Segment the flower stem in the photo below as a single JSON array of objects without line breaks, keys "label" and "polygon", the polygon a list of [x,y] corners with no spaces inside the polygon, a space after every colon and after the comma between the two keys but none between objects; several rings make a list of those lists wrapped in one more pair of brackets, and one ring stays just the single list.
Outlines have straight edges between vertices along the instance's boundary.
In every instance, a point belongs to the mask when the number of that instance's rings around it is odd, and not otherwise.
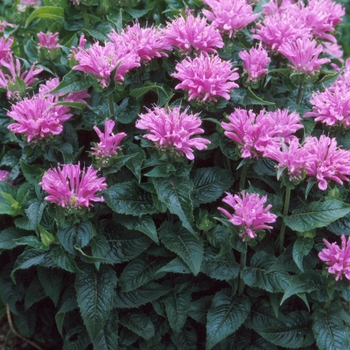
[{"label": "flower stem", "polygon": [[114,117],[115,121],[115,128],[118,129],[117,120],[116,116],[115,118],[114,102],[113,98],[113,94],[111,94],[108,96],[109,102],[109,107],[110,113],[113,119]]},{"label": "flower stem", "polygon": [[299,84],[297,98],[297,104],[300,105],[302,100],[302,86],[303,82],[302,80]]},{"label": "flower stem", "polygon": [[248,164],[244,164],[242,168],[240,179],[239,186],[240,190],[243,190],[245,186],[247,172],[248,168]]},{"label": "flower stem", "polygon": [[[242,252],[240,256],[240,262],[241,272],[246,265],[247,254],[245,251],[244,253]],[[242,295],[245,287],[245,283],[242,277],[240,277],[238,292],[239,295]],[[247,244],[245,241],[245,247],[247,250]]]},{"label": "flower stem", "polygon": [[281,227],[279,239],[279,253],[280,255],[283,251],[285,234],[286,225],[285,224],[284,217],[288,214],[290,201],[291,190],[292,189],[287,187],[286,189],[284,205],[283,214],[283,221]]}]

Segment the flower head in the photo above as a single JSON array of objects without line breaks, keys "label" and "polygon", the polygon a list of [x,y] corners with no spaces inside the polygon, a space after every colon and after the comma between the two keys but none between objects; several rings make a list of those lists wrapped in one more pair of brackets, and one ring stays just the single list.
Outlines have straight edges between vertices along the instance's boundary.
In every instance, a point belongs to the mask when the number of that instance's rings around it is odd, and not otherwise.
[{"label": "flower head", "polygon": [[93,202],[102,202],[105,200],[100,197],[96,197],[97,192],[104,190],[107,188],[104,177],[98,177],[97,171],[90,167],[81,169],[80,164],[75,165],[71,164],[65,164],[56,168],[50,169],[44,174],[42,180],[39,184],[49,195],[45,197],[45,200],[55,203],[64,208],[71,209],[81,209],[85,207],[93,206]]},{"label": "flower head", "polygon": [[247,81],[257,82],[257,80],[268,72],[267,66],[271,60],[270,59],[266,50],[262,48],[261,42],[257,48],[250,48],[249,52],[245,50],[240,52],[239,55],[243,62],[243,67],[245,72],[247,73],[248,77]]},{"label": "flower head", "polygon": [[[10,174],[10,172],[6,170],[0,170],[0,181],[7,182],[8,182],[7,180]],[[9,183],[11,183],[10,181]]]},{"label": "flower head", "polygon": [[323,248],[321,252],[320,251],[318,255],[321,260],[325,262],[328,266],[328,272],[335,275],[336,282],[344,276],[350,281],[350,236],[347,241],[345,235],[341,235],[341,240],[342,244],[340,248],[336,242],[330,243],[326,240],[323,240],[327,248]]},{"label": "flower head", "polygon": [[291,63],[292,69],[303,73],[312,75],[318,72],[321,66],[326,63],[331,61],[327,58],[317,58],[322,53],[323,49],[322,45],[316,46],[317,42],[304,37],[305,38],[299,38],[295,41],[286,40],[279,48],[278,51],[286,57]]},{"label": "flower head", "polygon": [[202,134],[204,130],[200,128],[201,121],[198,117],[198,114],[188,114],[187,109],[182,113],[180,107],[174,107],[173,109],[156,107],[152,110],[148,110],[148,113],[144,114],[140,114],[140,118],[136,123],[137,128],[146,130],[149,132],[142,137],[154,142],[161,149],[165,149],[169,150],[175,154],[175,156],[181,156],[185,155],[189,160],[194,160],[194,149],[202,150],[207,148],[206,144],[210,144],[209,140],[197,137],[192,137],[198,134]]},{"label": "flower head", "polygon": [[202,102],[211,101],[217,102],[217,97],[222,97],[227,100],[231,99],[229,94],[233,88],[238,88],[238,85],[234,81],[240,77],[236,72],[237,68],[233,68],[229,62],[221,60],[219,56],[209,56],[200,54],[201,55],[193,59],[187,58],[176,65],[176,72],[172,74],[172,76],[182,81],[180,84],[176,85],[175,89],[182,89],[188,91],[189,95],[188,101],[194,99]]},{"label": "flower head", "polygon": [[165,40],[171,47],[174,46],[184,53],[192,53],[192,51],[205,54],[210,53],[217,53],[216,48],[222,48],[224,45],[222,38],[218,30],[212,25],[208,25],[205,18],[195,17],[189,12],[186,17],[179,17],[168,23],[166,28],[163,31],[165,35]]},{"label": "flower head", "polygon": [[97,158],[102,160],[102,165],[107,165],[112,157],[116,155],[121,148],[119,145],[123,138],[127,136],[127,134],[123,132],[119,133],[115,135],[113,133],[113,129],[116,123],[112,120],[106,120],[104,128],[104,133],[102,133],[98,127],[94,126],[93,128],[99,137],[101,141],[94,147],[90,149],[95,152],[90,153]]},{"label": "flower head", "polygon": [[166,57],[169,55],[164,51],[171,51],[172,49],[171,45],[166,42],[164,35],[157,27],[141,28],[139,23],[136,23],[132,26],[127,26],[120,35],[114,30],[108,35],[115,45],[117,51],[122,47],[125,52],[131,52],[136,54],[142,62],[145,61],[149,61],[156,57]]},{"label": "flower head", "polygon": [[59,33],[58,32],[54,33],[48,32],[46,33],[40,32],[37,34],[38,40],[39,38],[38,48],[44,47],[45,48],[49,50],[55,49],[59,49],[60,47],[60,45],[58,43],[58,37]]},{"label": "flower head", "polygon": [[213,26],[218,29],[223,33],[227,33],[230,38],[235,35],[236,32],[242,29],[252,22],[260,16],[260,14],[254,14],[251,5],[245,0],[204,0],[204,3],[211,9],[209,10],[203,9],[202,11],[205,16],[211,21]]},{"label": "flower head", "polygon": [[8,129],[15,133],[23,134],[26,135],[28,142],[37,142],[43,139],[50,138],[61,133],[63,130],[63,123],[73,115],[69,113],[69,108],[65,106],[53,106],[58,100],[51,95],[47,96],[38,94],[31,98],[25,98],[13,105],[7,115],[16,121],[8,126]]},{"label": "flower head", "polygon": [[267,205],[264,209],[264,205],[267,200],[267,196],[260,197],[257,193],[245,193],[244,191],[239,195],[233,195],[227,192],[225,197],[223,198],[223,202],[227,204],[234,209],[234,214],[232,214],[224,208],[218,207],[221,212],[226,215],[231,223],[236,226],[239,226],[240,230],[239,234],[243,241],[253,239],[257,236],[256,231],[273,228],[266,223],[272,223],[276,221],[277,216],[269,211],[273,205]]},{"label": "flower head", "polygon": [[350,171],[350,151],[337,148],[337,142],[335,138],[330,138],[324,135],[321,135],[320,139],[311,136],[305,139],[304,147],[308,154],[308,158],[306,172],[307,177],[314,178],[318,183],[318,188],[323,191],[327,189],[329,181],[333,181],[341,185],[343,184],[343,181],[349,181]]},{"label": "flower head", "polygon": [[0,60],[1,60],[7,56],[11,51],[10,47],[11,47],[12,44],[14,39],[10,37],[7,41],[6,38],[2,37],[0,37]]}]

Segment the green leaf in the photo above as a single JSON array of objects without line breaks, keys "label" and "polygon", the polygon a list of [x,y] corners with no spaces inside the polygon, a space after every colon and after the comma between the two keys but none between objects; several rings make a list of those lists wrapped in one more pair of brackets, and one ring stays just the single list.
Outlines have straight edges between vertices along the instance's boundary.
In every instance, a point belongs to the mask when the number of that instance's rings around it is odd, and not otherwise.
[{"label": "green leaf", "polygon": [[191,302],[191,291],[188,287],[186,291],[186,289],[178,293],[174,290],[166,296],[163,300],[168,321],[173,331],[177,333],[181,332],[186,322],[187,317]]},{"label": "green leaf", "polygon": [[58,269],[54,269],[50,268],[50,269],[38,266],[37,269],[38,278],[44,290],[46,295],[51,299],[56,307],[59,299],[62,287],[63,277],[63,271]]},{"label": "green leaf", "polygon": [[154,214],[158,212],[153,205],[151,194],[143,191],[135,182],[131,181],[132,182],[126,182],[114,185],[108,188],[104,193],[105,201],[110,208],[114,211],[120,214],[124,214],[142,217],[140,216],[147,214]]},{"label": "green leaf", "polygon": [[216,293],[212,301],[212,305],[208,311],[207,318],[207,328],[206,326],[207,342],[206,349],[209,350],[211,349],[222,340],[237,330],[246,319],[248,317],[250,310],[250,300],[242,296],[232,296],[232,291],[229,287]]},{"label": "green leaf", "polygon": [[94,349],[107,350],[115,350],[118,343],[118,326],[119,320],[117,310],[113,309],[111,312],[107,320],[103,329],[98,334],[93,342]]},{"label": "green leaf", "polygon": [[39,240],[37,236],[24,236],[13,241],[17,244],[15,245],[27,245],[40,250],[48,250],[49,248],[49,247]]},{"label": "green leaf", "polygon": [[297,275],[291,276],[289,285],[286,289],[282,299],[281,304],[288,298],[293,295],[303,293],[309,293],[316,290],[321,290],[325,288],[325,281],[324,281],[320,271],[314,271],[310,270],[312,271],[303,272]]},{"label": "green leaf", "polygon": [[77,228],[76,233],[76,237],[74,247],[77,248],[82,248],[88,245],[94,234],[94,228],[90,221],[85,221],[87,222],[81,222]]},{"label": "green leaf", "polygon": [[145,82],[143,86],[140,88],[138,88],[131,90],[130,94],[135,98],[138,100],[146,94],[150,92],[152,92],[156,93],[158,97],[157,106],[161,107],[163,106],[168,102],[169,102],[173,95],[173,90],[167,86],[163,86],[150,82]]},{"label": "green leaf", "polygon": [[212,299],[212,295],[208,295],[202,298],[191,302],[190,308],[189,309],[188,316],[189,316],[199,323],[206,325],[207,319],[207,313],[211,305]]},{"label": "green leaf", "polygon": [[328,226],[327,227],[328,230],[338,235],[344,234],[346,235],[350,235],[350,214],[348,214],[343,217],[333,222]]},{"label": "green leaf", "polygon": [[87,107],[85,103],[79,102],[64,101],[60,101],[60,102],[55,103],[51,106],[53,107],[58,106],[65,106],[78,109],[83,109]]},{"label": "green leaf", "polygon": [[262,105],[275,105],[275,103],[274,102],[266,101],[261,98],[254,93],[251,89],[250,86],[247,91],[247,97],[251,100],[251,104]]},{"label": "green leaf", "polygon": [[63,334],[63,326],[66,313],[67,313],[74,310],[78,308],[75,290],[73,290],[73,288],[68,287],[64,293],[62,299],[60,303],[61,304],[59,309],[55,317],[57,328],[62,337]]},{"label": "green leaf", "polygon": [[145,314],[141,312],[135,312],[137,311],[133,312],[129,312],[125,315],[121,316],[120,321],[121,324],[135,333],[141,337],[147,340],[151,339],[155,334],[155,329],[153,324],[150,318]]},{"label": "green leaf", "polygon": [[59,229],[57,232],[57,236],[61,244],[66,251],[71,254],[74,255],[76,254],[74,247],[76,239],[76,228],[74,227],[68,227],[70,228],[63,229]]},{"label": "green leaf", "polygon": [[162,227],[159,233],[161,241],[165,246],[166,248],[175,253],[188,265],[192,272],[195,276],[199,273],[203,257],[203,242],[201,238],[198,238],[193,235],[185,228],[178,224],[174,226],[169,222],[165,222]]},{"label": "green leaf", "polygon": [[49,93],[56,94],[65,94],[73,92],[79,92],[84,90],[91,86],[88,80],[89,79],[86,79],[82,80],[82,74],[76,71],[72,70],[67,74],[65,75],[59,85]]},{"label": "green leaf", "polygon": [[132,230],[136,230],[141,232],[145,234],[150,238],[156,243],[159,244],[159,240],[156,227],[153,220],[152,216],[145,215],[141,217],[136,218],[132,216],[124,215],[119,215],[117,214],[113,216],[115,220],[116,221],[126,227],[127,229]]},{"label": "green leaf", "polygon": [[14,276],[15,272],[20,269],[27,269],[33,266],[38,265],[50,267],[52,267],[52,261],[50,257],[49,252],[40,250],[30,247],[26,247],[24,251],[22,253],[17,259],[14,265],[14,267],[11,273],[11,277],[13,281],[15,281]]},{"label": "green leaf", "polygon": [[290,277],[288,273],[284,271],[275,271],[269,272],[268,269],[274,264],[277,259],[275,256],[270,255],[263,251],[255,253],[251,259],[250,265],[243,268],[241,272],[241,276],[246,284],[251,287],[255,287],[260,288],[269,292],[284,292],[288,286]]},{"label": "green leaf", "polygon": [[164,258],[157,258],[151,257],[146,254],[142,254],[141,256],[134,259],[130,262],[126,266],[121,274],[119,278],[119,285],[125,293],[134,290],[147,283],[155,279],[155,275],[158,270],[164,265]]},{"label": "green leaf", "polygon": [[64,250],[64,248],[60,246],[55,246],[57,247],[52,248],[50,252],[50,255],[55,264],[60,268],[69,272],[75,273],[80,272],[82,272],[78,267],[75,262],[73,257],[68,253]]},{"label": "green leaf", "polygon": [[14,240],[18,239],[28,234],[24,231],[20,229],[14,227],[10,227],[5,229],[0,232],[0,249],[5,250],[12,249],[18,246],[15,242]]},{"label": "green leaf", "polygon": [[25,28],[35,19],[43,19],[41,18],[51,19],[56,21],[59,20],[63,21],[64,19],[64,8],[59,7],[47,6],[43,6],[33,11],[27,19],[25,24]]},{"label": "green leaf", "polygon": [[181,258],[177,257],[176,258],[172,260],[167,264],[161,268],[156,272],[158,274],[170,272],[175,273],[187,274],[191,273],[191,271]]},{"label": "green leaf", "polygon": [[193,209],[190,194],[193,188],[193,185],[189,178],[185,177],[178,177],[172,176],[168,178],[152,178],[153,183],[160,201],[165,204],[171,213],[178,215],[183,224],[183,226],[193,234],[196,234],[192,227],[192,224],[194,220],[193,215]]},{"label": "green leaf", "polygon": [[228,170],[216,167],[210,168],[202,168],[198,169],[194,172],[194,176],[193,180],[194,186],[192,193],[193,206],[198,206],[203,203],[210,203],[221,197],[223,193],[231,187],[233,183],[233,179],[232,172]]},{"label": "green leaf", "polygon": [[309,314],[305,311],[295,311],[290,313],[286,316],[281,318],[281,323],[268,327],[263,330],[257,330],[258,333],[264,338],[274,344],[284,348],[298,348],[310,346],[314,343],[314,339],[313,335],[311,331]]},{"label": "green leaf", "polygon": [[205,249],[202,263],[201,267],[201,271],[210,277],[219,280],[224,280],[228,281],[238,277],[240,269],[240,265],[235,261],[234,256],[232,250],[223,255],[219,255],[220,249],[215,248],[208,245]]},{"label": "green leaf", "polygon": [[304,271],[303,264],[303,258],[310,252],[313,247],[313,243],[314,243],[313,239],[309,237],[299,236],[295,242],[293,246],[293,258],[296,264],[302,272]]},{"label": "green leaf", "polygon": [[25,211],[28,218],[31,224],[36,228],[40,222],[43,214],[43,212],[47,204],[47,202],[46,201],[40,202],[42,201],[36,201],[29,205],[29,206]]},{"label": "green leaf", "polygon": [[284,217],[285,224],[295,231],[304,232],[312,230],[316,228],[323,227],[328,225],[334,221],[346,215],[350,212],[350,205],[332,198],[326,197],[325,202],[314,202],[307,204],[301,208],[293,211],[292,215]]},{"label": "green leaf", "polygon": [[84,272],[76,275],[75,283],[75,287],[77,294],[77,300],[81,315],[90,337],[93,342],[104,327],[108,318],[109,314],[113,307],[114,303],[115,292],[114,290],[117,284],[117,279],[115,271],[110,267],[102,265],[100,270],[98,271],[91,265],[85,265],[81,268]]},{"label": "green leaf", "polygon": [[16,200],[13,198],[17,198],[17,189],[9,184],[3,181],[0,181],[0,214],[5,214],[9,215],[14,216],[18,215],[18,204]]},{"label": "green leaf", "polygon": [[179,349],[194,350],[198,350],[197,341],[197,329],[188,324],[186,324],[184,328],[178,333],[172,333],[171,338],[178,350]]},{"label": "green leaf", "polygon": [[114,307],[119,308],[137,308],[148,303],[156,300],[168,293],[171,289],[156,283],[151,282],[147,284],[142,286],[137,289],[130,292],[124,292],[118,291],[116,295]]},{"label": "green leaf", "polygon": [[137,118],[139,113],[140,113],[140,106],[138,102],[135,98],[131,97],[126,97],[121,103],[115,110],[115,114],[118,121],[119,122],[123,124],[128,124],[132,122]]},{"label": "green leaf", "polygon": [[342,350],[349,349],[350,345],[349,326],[345,324],[339,315],[339,313],[330,312],[330,310],[318,309],[312,314],[312,327],[314,335],[316,339],[317,348],[320,350]]}]

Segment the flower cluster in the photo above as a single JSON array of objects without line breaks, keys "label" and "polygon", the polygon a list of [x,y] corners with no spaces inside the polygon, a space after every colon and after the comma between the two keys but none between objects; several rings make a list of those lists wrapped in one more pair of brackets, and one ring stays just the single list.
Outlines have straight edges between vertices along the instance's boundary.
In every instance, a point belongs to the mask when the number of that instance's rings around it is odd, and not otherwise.
[{"label": "flower cluster", "polygon": [[257,235],[257,231],[273,228],[266,223],[275,223],[277,216],[269,211],[273,205],[269,204],[264,208],[264,206],[267,201],[267,196],[260,197],[257,193],[245,193],[244,191],[239,195],[233,195],[230,193],[226,193],[226,197],[223,198],[223,202],[229,205],[234,210],[233,214],[221,207],[217,207],[222,213],[226,215],[229,220],[233,225],[238,226],[240,231],[239,235],[242,239],[242,241],[246,241],[250,239],[254,239]]},{"label": "flower cluster", "polygon": [[71,209],[78,209],[87,208],[94,205],[92,202],[103,202],[104,199],[100,197],[96,197],[97,192],[105,190],[107,187],[104,177],[98,177],[97,171],[90,167],[81,169],[80,164],[65,164],[56,168],[50,169],[43,175],[42,180],[39,184],[49,195],[45,197],[45,200],[55,203],[64,208]]},{"label": "flower cluster", "polygon": [[137,128],[146,130],[149,132],[142,136],[145,138],[156,143],[159,148],[168,150],[176,156],[185,156],[190,160],[194,160],[194,149],[202,150],[206,148],[210,141],[206,139],[197,137],[192,137],[198,134],[202,134],[204,130],[200,128],[201,122],[197,114],[188,114],[187,109],[181,113],[181,107],[174,107],[173,109],[156,107],[152,110],[148,110],[148,113],[139,115],[140,119],[136,123]]},{"label": "flower cluster", "polygon": [[345,235],[341,235],[341,248],[336,242],[330,243],[325,239],[323,240],[327,248],[322,249],[322,250],[318,255],[321,260],[325,262],[328,266],[328,272],[335,275],[336,282],[344,276],[350,281],[350,237],[346,240]]},{"label": "flower cluster", "polygon": [[47,33],[39,32],[37,35],[37,36],[39,40],[38,47],[39,49],[43,47],[44,48],[49,49],[47,50],[59,49],[60,47],[58,43],[58,37],[59,33],[57,32],[53,34],[54,33],[49,32]]},{"label": "flower cluster", "polygon": [[175,66],[176,72],[171,75],[181,81],[181,83],[176,85],[174,89],[182,89],[188,92],[189,96],[188,100],[190,101],[194,99],[203,102],[210,101],[217,102],[218,97],[221,97],[227,100],[231,99],[229,94],[234,88],[238,88],[238,85],[234,81],[240,77],[236,72],[237,68],[233,68],[230,62],[224,61],[217,56],[210,56],[202,54],[194,59],[186,58]]}]

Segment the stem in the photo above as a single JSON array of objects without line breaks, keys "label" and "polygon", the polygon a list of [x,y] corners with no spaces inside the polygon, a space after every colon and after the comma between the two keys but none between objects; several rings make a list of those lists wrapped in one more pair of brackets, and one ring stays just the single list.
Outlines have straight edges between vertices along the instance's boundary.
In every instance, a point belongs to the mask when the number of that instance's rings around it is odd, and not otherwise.
[{"label": "stem", "polygon": [[247,172],[248,168],[248,164],[244,164],[242,168],[240,180],[239,185],[240,190],[243,190],[245,186]]},{"label": "stem", "polygon": [[[286,224],[285,226],[285,221],[283,220],[281,227],[279,239],[279,253],[280,255],[283,251],[285,234]],[[288,214],[290,201],[291,190],[290,188],[286,188],[285,198],[283,214],[283,219]]]},{"label": "stem", "polygon": [[117,120],[117,118],[115,117],[114,102],[113,98],[113,94],[111,94],[108,96],[109,104],[109,108],[111,116],[115,118],[115,123],[115,128],[118,129]]},{"label": "stem", "polygon": [[[247,253],[245,252],[246,253],[241,253],[240,258],[240,263],[241,271],[246,265]],[[238,292],[239,295],[242,295],[245,287],[245,283],[242,277],[240,277]],[[245,241],[245,247],[247,250],[247,244]]]},{"label": "stem", "polygon": [[302,80],[299,84],[297,98],[297,104],[300,105],[302,100],[302,82],[303,84]]}]

